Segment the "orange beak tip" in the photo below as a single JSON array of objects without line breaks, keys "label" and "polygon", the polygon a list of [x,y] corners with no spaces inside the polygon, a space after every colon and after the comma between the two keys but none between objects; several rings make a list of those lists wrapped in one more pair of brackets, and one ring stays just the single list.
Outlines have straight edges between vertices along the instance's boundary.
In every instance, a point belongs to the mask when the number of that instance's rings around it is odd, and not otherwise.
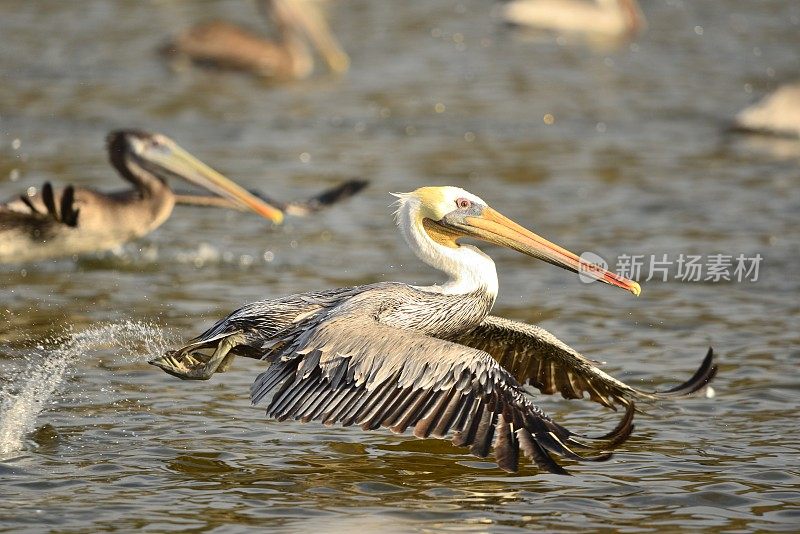
[{"label": "orange beak tip", "polygon": [[636,297],[640,296],[641,292],[641,288],[639,284],[637,282],[633,282],[630,289],[631,293],[633,293]]},{"label": "orange beak tip", "polygon": [[255,204],[257,205],[250,207],[260,215],[266,219],[270,220],[274,224],[278,225],[282,223],[284,219],[284,215],[283,211],[274,208],[268,205],[263,205]]}]

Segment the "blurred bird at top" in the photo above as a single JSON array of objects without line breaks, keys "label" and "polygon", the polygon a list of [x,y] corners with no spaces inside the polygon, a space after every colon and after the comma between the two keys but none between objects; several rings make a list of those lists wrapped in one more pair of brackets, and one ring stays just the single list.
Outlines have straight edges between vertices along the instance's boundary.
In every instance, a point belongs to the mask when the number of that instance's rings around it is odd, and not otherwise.
[{"label": "blurred bird at top", "polygon": [[196,25],[184,31],[161,49],[162,53],[178,62],[187,60],[200,65],[249,72],[261,77],[278,80],[304,79],[314,71],[314,57],[309,43],[315,48],[332,72],[343,73],[349,69],[349,58],[334,36],[315,2],[311,0],[262,0],[257,3],[259,10],[265,18],[272,20],[278,35],[272,40],[253,31],[225,21],[215,20]]},{"label": "blurred bird at top", "polygon": [[504,5],[501,11],[501,17],[505,22],[529,28],[555,31],[561,33],[581,34],[615,39],[631,37],[645,30],[647,26],[646,20],[636,0],[512,0]]}]

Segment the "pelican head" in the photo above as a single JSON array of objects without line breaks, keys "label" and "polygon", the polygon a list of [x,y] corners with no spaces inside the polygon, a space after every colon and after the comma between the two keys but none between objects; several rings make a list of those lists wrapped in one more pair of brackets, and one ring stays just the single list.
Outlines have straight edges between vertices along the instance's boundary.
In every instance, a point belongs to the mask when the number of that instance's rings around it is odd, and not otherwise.
[{"label": "pelican head", "polygon": [[248,209],[276,223],[283,222],[283,213],[252,194],[193,156],[168,137],[157,133],[150,133],[138,130],[119,130],[109,133],[107,141],[112,162],[123,174],[127,179],[135,183],[140,179],[130,169],[138,167],[164,181],[165,177],[178,178],[203,188],[229,200],[237,206]]},{"label": "pelican head", "polygon": [[504,246],[563,268],[570,271],[583,274],[607,284],[623,288],[637,296],[642,292],[638,283],[620,276],[601,267],[587,262],[571,252],[541,237],[511,220],[490,207],[480,198],[460,188],[450,186],[438,187],[423,187],[413,192],[397,195],[401,200],[401,206],[412,205],[413,216],[406,221],[400,221],[400,225],[414,225],[441,248],[440,252],[465,247],[459,243],[459,239],[469,237]]}]

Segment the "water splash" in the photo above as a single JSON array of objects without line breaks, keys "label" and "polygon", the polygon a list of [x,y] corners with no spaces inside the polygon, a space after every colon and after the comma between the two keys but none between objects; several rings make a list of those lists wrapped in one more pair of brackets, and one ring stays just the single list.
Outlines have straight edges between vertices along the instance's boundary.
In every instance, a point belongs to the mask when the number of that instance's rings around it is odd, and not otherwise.
[{"label": "water splash", "polygon": [[136,244],[127,244],[112,250],[100,252],[94,255],[82,257],[78,260],[82,265],[94,267],[110,266],[115,268],[126,267],[148,268],[164,263],[188,264],[198,269],[208,267],[237,267],[241,269],[247,269],[262,265],[269,265],[276,261],[276,253],[271,250],[264,250],[260,253],[252,254],[243,253],[239,254],[229,250],[222,250],[210,243],[201,243],[192,248],[177,250],[172,247],[163,251],[157,244],[151,243],[146,245]]},{"label": "water splash", "polygon": [[67,375],[81,356],[100,349],[116,348],[122,352],[122,361],[138,361],[160,355],[172,344],[165,331],[153,324],[141,322],[126,321],[118,323],[97,325],[79,332],[70,332],[47,341],[51,348],[39,345],[23,358],[22,368],[9,374],[13,377],[0,384],[0,456],[24,448],[24,436],[35,429],[37,417],[49,404]]}]

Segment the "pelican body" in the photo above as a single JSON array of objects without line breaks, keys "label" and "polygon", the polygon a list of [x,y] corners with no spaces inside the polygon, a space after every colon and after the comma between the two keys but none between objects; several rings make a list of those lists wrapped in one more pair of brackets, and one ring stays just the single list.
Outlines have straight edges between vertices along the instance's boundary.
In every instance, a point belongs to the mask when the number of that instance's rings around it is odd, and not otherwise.
[{"label": "pelican body", "polygon": [[590,35],[599,35],[616,38],[634,35],[647,28],[646,21],[636,0],[511,0],[502,9],[502,17],[505,22],[525,27],[549,30],[564,33],[578,33]]},{"label": "pelican body", "polygon": [[69,186],[55,190],[48,182],[38,193],[34,190],[0,205],[0,263],[28,262],[111,249],[152,232],[168,219],[176,203],[176,198],[165,180],[170,177],[180,178],[222,196],[238,208],[253,211],[277,224],[283,220],[283,213],[212,169],[181,148],[167,136],[135,130],[119,130],[107,135],[107,145],[110,161],[122,178],[132,185],[132,189],[104,193],[92,189]]},{"label": "pelican body", "polygon": [[739,112],[735,118],[735,129],[742,131],[785,137],[800,138],[800,81],[783,85],[751,106]]},{"label": "pelican body", "polygon": [[311,42],[320,54],[330,70],[337,73],[346,71],[349,66],[349,58],[337,41],[316,6],[307,0],[267,0],[259,4],[278,29],[278,39],[271,41],[252,31],[224,21],[212,21],[194,26],[179,35],[162,49],[163,54],[180,59],[187,59],[197,64],[250,72],[262,77],[274,79],[302,79],[308,77],[314,70],[314,56],[306,41]]},{"label": "pelican body", "polygon": [[[415,437],[450,437],[455,445],[466,446],[477,456],[486,457],[492,447],[499,467],[511,472],[518,470],[520,451],[547,472],[566,474],[553,455],[575,460],[603,460],[631,434],[635,402],[682,396],[701,391],[717,372],[711,351],[691,380],[666,392],[645,392],[631,387],[606,374],[591,361],[539,327],[490,315],[499,288],[494,262],[477,247],[459,242],[461,238],[470,237],[502,245],[639,295],[639,284],[586,262],[501,215],[476,196],[456,187],[427,187],[399,196],[397,223],[408,244],[421,260],[446,273],[446,283],[422,287],[388,282],[295,295],[244,305],[185,346],[151,362],[169,373],[184,379],[205,379],[228,368],[236,354],[268,361],[269,367],[257,377],[250,391],[253,404],[271,397],[266,411],[271,418],[360,425],[366,430],[384,427],[398,433],[413,428]],[[625,406],[625,417],[611,433],[593,438],[576,435],[543,414],[523,388],[529,384],[548,394],[559,392],[568,399],[587,396],[606,407]]]}]

